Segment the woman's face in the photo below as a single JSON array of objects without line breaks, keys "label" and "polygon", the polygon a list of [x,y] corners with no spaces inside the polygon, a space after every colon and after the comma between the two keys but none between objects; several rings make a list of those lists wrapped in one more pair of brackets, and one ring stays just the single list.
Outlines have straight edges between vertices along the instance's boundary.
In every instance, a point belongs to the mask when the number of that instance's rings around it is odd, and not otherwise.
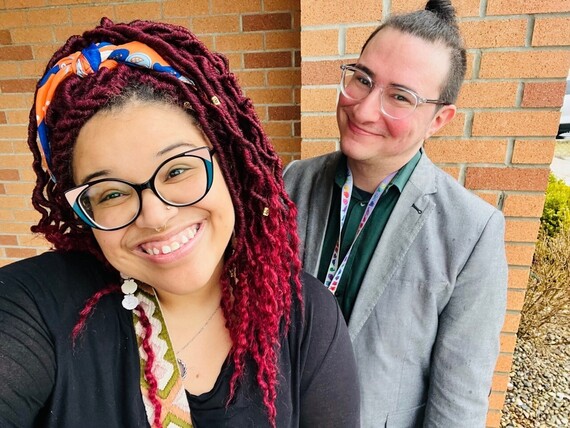
[{"label": "woman's face", "polygon": [[[232,234],[235,220],[234,208],[218,163],[213,159],[213,183],[207,195],[194,205],[183,207],[167,206],[149,188],[142,191],[141,212],[135,221],[122,229],[111,231],[93,230],[95,237],[108,261],[120,272],[155,287],[159,292],[177,295],[184,295],[219,285],[224,253]],[[147,181],[163,161],[193,148],[210,146],[204,135],[185,112],[177,107],[154,103],[134,101],[117,110],[99,112],[84,125],[79,134],[74,151],[72,163],[74,181],[78,185],[106,178],[115,178],[139,184]]]}]

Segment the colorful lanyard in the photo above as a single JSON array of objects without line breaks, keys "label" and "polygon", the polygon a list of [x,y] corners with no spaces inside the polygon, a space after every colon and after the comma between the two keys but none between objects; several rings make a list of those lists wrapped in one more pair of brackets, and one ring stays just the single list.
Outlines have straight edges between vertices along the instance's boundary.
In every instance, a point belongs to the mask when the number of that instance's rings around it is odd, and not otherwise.
[{"label": "colorful lanyard", "polygon": [[354,245],[371,214],[387,186],[398,171],[393,172],[383,179],[373,194],[368,203],[357,229],[354,239],[341,264],[338,266],[340,251],[342,231],[348,209],[350,203],[353,186],[353,178],[349,167],[347,165],[347,176],[344,184],[342,188],[341,197],[340,224],[338,239],[334,248],[330,263],[324,283],[332,293],[335,293],[341,277]]}]

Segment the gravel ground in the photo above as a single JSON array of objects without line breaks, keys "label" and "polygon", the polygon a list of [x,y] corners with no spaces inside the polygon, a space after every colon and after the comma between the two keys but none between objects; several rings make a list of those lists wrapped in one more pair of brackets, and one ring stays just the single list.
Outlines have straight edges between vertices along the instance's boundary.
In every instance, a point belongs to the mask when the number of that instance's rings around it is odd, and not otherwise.
[{"label": "gravel ground", "polygon": [[570,427],[570,326],[555,326],[546,333],[542,339],[528,340],[518,339],[515,351],[500,428],[515,428]]}]

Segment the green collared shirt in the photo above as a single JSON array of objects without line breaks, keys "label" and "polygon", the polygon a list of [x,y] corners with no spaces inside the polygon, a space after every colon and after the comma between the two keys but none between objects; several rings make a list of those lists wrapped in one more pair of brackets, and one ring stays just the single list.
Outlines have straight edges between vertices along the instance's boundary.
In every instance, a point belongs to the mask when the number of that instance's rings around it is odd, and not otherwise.
[{"label": "green collared shirt", "polygon": [[[356,241],[350,254],[335,294],[346,321],[348,323],[360,286],[374,252],[389,218],[398,200],[400,195],[421,157],[423,152],[419,151],[412,159],[400,169],[385,190]],[[319,267],[318,278],[324,282],[338,236],[340,224],[340,200],[341,190],[346,180],[347,166],[346,156],[342,156],[337,167],[331,207]],[[360,222],[372,194],[354,187],[342,231],[339,264],[341,263],[353,242]]]}]

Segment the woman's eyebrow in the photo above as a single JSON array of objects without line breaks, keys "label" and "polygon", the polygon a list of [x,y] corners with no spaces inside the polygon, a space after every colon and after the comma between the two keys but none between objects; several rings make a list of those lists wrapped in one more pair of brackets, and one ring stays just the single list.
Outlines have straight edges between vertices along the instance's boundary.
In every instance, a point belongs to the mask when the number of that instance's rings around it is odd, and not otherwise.
[{"label": "woman's eyebrow", "polygon": [[178,142],[170,145],[162,149],[156,153],[156,157],[160,157],[178,148],[182,147],[195,148],[199,147],[191,143],[185,142]]}]

